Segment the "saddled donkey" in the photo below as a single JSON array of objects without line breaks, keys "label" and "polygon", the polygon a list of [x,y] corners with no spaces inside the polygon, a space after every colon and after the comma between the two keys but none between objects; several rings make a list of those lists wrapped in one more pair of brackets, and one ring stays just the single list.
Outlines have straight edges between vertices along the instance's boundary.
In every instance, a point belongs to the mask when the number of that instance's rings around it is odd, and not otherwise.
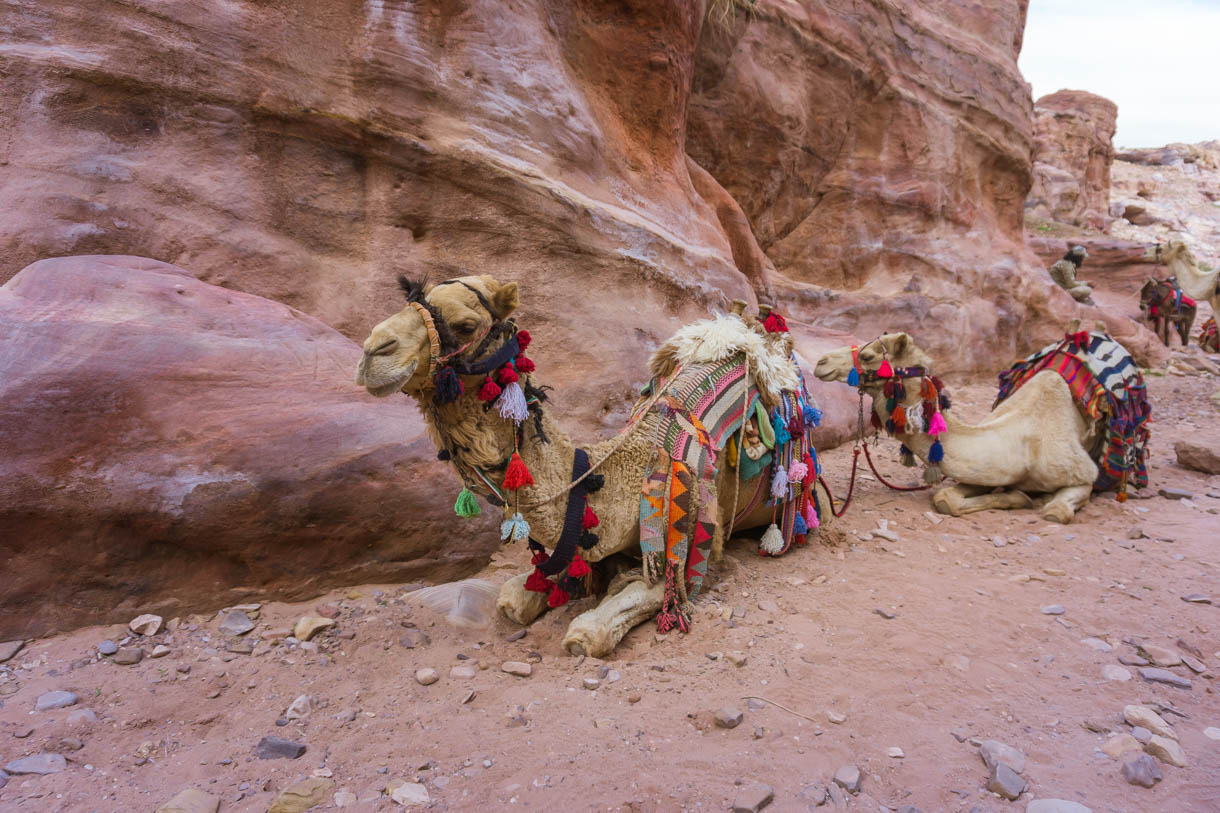
[{"label": "saddled donkey", "polygon": [[1164,280],[1149,278],[1140,290],[1140,307],[1152,324],[1154,331],[1166,346],[1170,345],[1170,325],[1173,325],[1184,347],[1189,345],[1190,332],[1197,313],[1197,305],[1194,300],[1184,295],[1174,277],[1170,277]]}]

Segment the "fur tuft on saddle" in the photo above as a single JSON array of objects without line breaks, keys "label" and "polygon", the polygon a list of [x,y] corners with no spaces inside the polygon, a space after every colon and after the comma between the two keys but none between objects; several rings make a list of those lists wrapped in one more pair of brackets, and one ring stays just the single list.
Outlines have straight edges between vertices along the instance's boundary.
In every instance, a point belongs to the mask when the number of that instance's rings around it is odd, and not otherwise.
[{"label": "fur tuft on saddle", "polygon": [[1149,433],[1147,425],[1151,409],[1140,369],[1128,351],[1105,333],[1081,333],[1067,334],[1062,341],[1046,346],[999,375],[999,391],[993,409],[1038,373],[1049,370],[1058,374],[1065,380],[1082,414],[1088,419],[1105,420],[1105,442],[1094,457],[1100,471],[1094,487],[1097,492],[1117,488],[1120,500],[1125,499],[1125,489],[1129,484],[1142,489],[1148,482],[1146,462]]},{"label": "fur tuft on saddle", "polygon": [[793,340],[788,332],[768,333],[753,329],[739,316],[731,314],[692,323],[682,328],[656,350],[649,361],[649,372],[655,380],[668,380],[676,368],[727,360],[739,354],[745,354],[754,383],[765,405],[772,407],[780,402],[782,391],[796,391],[802,384],[799,371],[792,362]]}]

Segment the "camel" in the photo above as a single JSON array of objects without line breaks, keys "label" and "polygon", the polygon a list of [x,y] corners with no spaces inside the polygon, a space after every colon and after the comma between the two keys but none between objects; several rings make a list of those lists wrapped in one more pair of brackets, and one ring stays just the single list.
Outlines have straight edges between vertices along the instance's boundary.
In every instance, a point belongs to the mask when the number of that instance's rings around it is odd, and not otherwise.
[{"label": "camel", "polygon": [[1204,323],[1198,338],[1199,345],[1205,352],[1212,353],[1220,352],[1220,330],[1217,326],[1216,316],[1213,316]]},{"label": "camel", "polygon": [[1170,330],[1171,324],[1179,336],[1183,347],[1188,347],[1190,339],[1190,334],[1197,312],[1197,304],[1182,293],[1173,277],[1164,280],[1148,279],[1140,290],[1140,303],[1141,311],[1145,311],[1154,328],[1154,332],[1161,338],[1166,347],[1170,347]]},{"label": "camel", "polygon": [[1166,265],[1172,277],[1176,279],[1182,292],[1193,299],[1207,301],[1211,306],[1214,314],[1220,314],[1220,269],[1204,272],[1199,269],[1193,256],[1184,241],[1174,238],[1163,244],[1159,243],[1148,248],[1143,257],[1144,260]]},{"label": "camel", "polygon": [[[418,403],[433,443],[471,490],[494,505],[503,502],[504,532],[510,539],[527,536],[535,549],[535,563],[554,553],[563,533],[571,491],[586,485],[577,479],[578,449],[584,449],[590,470],[605,482],[597,491],[590,486],[584,498],[598,520],[595,545],[579,552],[600,584],[609,583],[603,602],[573,619],[561,644],[569,654],[599,657],[608,654],[634,626],[658,614],[665,600],[665,580],[652,580],[640,567],[641,492],[658,459],[657,428],[662,409],[653,407],[685,380],[682,365],[687,361],[710,361],[744,354],[763,403],[777,390],[804,385],[789,358],[793,348],[790,334],[768,332],[736,302],[734,314],[686,327],[655,353],[650,365],[657,391],[635,404],[632,428],[611,439],[579,446],[550,418],[543,389],[534,386],[533,365],[516,364],[520,386],[528,400],[528,418],[517,425],[479,397],[490,376],[465,374],[496,353],[501,342],[519,341],[525,335],[510,317],[519,305],[519,285],[484,275],[447,280],[427,288],[400,278],[409,304],[376,326],[364,344],[356,379],[373,396],[384,397],[402,391]],[[722,520],[714,525],[710,561],[720,558],[728,523],[730,529],[760,527],[773,522],[775,510],[759,502],[764,474],[738,482],[732,461],[718,467],[702,498]],[[527,626],[548,610],[548,596],[528,584],[538,573],[525,572],[504,583],[496,603],[500,612],[512,621]],[[447,403],[438,403],[437,362],[457,363],[462,393]],[[493,493],[518,453],[534,482],[514,495]],[[816,493],[823,506],[831,504],[824,490]],[[741,422],[740,445],[750,422]]]},{"label": "camel", "polygon": [[[1100,474],[1096,458],[1104,447],[1105,421],[1085,418],[1064,378],[1049,369],[1034,374],[976,426],[955,419],[946,401],[940,403],[945,429],[937,437],[897,426],[894,434],[910,452],[959,484],[937,490],[932,503],[939,513],[959,516],[987,509],[1024,509],[1035,505],[1029,494],[1050,494],[1040,513],[1046,520],[1067,524],[1088,501]],[[907,333],[892,333],[855,348],[846,346],[829,352],[818,361],[814,373],[821,380],[847,383],[856,377],[861,395],[871,395],[873,409],[882,424],[891,418],[883,388],[887,379],[876,376],[882,365],[915,382],[898,401],[907,414],[922,404],[924,417],[932,413],[918,382],[932,362]],[[853,360],[853,349],[858,353],[858,366]]]}]

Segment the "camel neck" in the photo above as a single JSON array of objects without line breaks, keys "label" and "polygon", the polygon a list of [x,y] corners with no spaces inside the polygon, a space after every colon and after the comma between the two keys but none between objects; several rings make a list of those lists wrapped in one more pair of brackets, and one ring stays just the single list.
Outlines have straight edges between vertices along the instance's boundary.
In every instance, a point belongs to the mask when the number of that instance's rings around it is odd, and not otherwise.
[{"label": "camel neck", "polygon": [[[943,410],[942,414],[946,422],[947,430],[934,438],[924,433],[896,433],[892,437],[907,448],[925,464],[930,464],[929,455],[933,442],[940,441],[943,453],[942,460],[936,464],[946,476],[957,479],[955,472],[960,473],[962,462],[973,437],[978,434],[978,429],[955,418],[950,410]],[[890,417],[885,410],[886,398],[880,387],[871,387],[864,392],[873,397],[873,409],[883,424]],[[902,403],[907,409],[921,402],[916,390],[915,394],[909,393]]]},{"label": "camel neck", "polygon": [[1181,257],[1175,257],[1165,263],[1176,280],[1183,293],[1195,299],[1210,301],[1220,295],[1217,289],[1217,284],[1220,280],[1220,269],[1207,272],[1200,272],[1196,265]]}]

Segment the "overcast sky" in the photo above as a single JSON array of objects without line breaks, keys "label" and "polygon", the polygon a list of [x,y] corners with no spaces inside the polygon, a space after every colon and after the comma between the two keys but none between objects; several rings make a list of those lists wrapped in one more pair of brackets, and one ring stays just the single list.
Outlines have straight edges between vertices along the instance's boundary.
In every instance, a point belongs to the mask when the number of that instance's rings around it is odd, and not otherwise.
[{"label": "overcast sky", "polygon": [[1064,88],[1086,90],[1108,98],[1118,104],[1116,147],[1152,147],[1174,142],[1190,143],[1220,138],[1220,0],[1031,0],[1019,66],[1032,87],[1034,99]]}]

